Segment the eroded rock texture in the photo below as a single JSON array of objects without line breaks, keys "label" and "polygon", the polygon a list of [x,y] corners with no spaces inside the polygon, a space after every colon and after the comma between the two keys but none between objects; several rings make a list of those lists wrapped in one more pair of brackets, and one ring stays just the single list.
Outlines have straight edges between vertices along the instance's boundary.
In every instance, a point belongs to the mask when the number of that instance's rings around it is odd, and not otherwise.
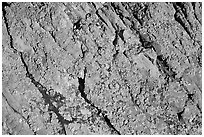
[{"label": "eroded rock texture", "polygon": [[98,3],[33,3],[2,3],[2,14],[2,112],[2,122],[3,134],[35,134],[39,135],[48,134],[117,134],[121,135],[136,134],[185,134],[202,134],[202,85],[201,81],[202,57],[202,3]]}]

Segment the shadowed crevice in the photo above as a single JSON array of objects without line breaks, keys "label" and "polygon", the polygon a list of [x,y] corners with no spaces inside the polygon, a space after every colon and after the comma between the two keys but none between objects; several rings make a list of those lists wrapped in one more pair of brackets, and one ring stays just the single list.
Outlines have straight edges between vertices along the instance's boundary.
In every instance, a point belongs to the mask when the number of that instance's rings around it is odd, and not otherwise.
[{"label": "shadowed crevice", "polygon": [[29,72],[28,67],[25,62],[23,57],[23,53],[21,51],[20,54],[21,60],[26,70],[26,77],[28,77],[31,81],[31,83],[35,85],[35,86],[42,95],[42,96],[45,101],[45,103],[49,105],[49,110],[54,112],[57,116],[57,118],[62,127],[62,131],[61,129],[60,134],[64,134],[66,135],[65,125],[67,125],[71,123],[72,123],[78,119],[73,117],[71,121],[65,119],[60,113],[58,108],[52,104],[52,102],[53,98],[47,94],[49,90],[39,82],[34,79],[33,75]]},{"label": "shadowed crevice", "polygon": [[[3,16],[4,22],[6,26],[6,28],[9,38],[10,44],[9,42],[11,49],[12,49],[14,53],[18,54],[20,57],[20,59],[25,69],[26,73],[26,77],[30,79],[31,83],[35,86],[42,95],[42,96],[45,101],[45,103],[49,105],[49,111],[53,111],[57,116],[57,120],[58,119],[60,124],[62,128],[62,131],[61,129],[60,134],[65,134],[66,136],[65,124],[67,125],[77,120],[74,118],[70,121],[66,120],[60,113],[57,107],[52,104],[52,101],[55,99],[49,95],[48,92],[49,90],[39,82],[35,80],[34,76],[29,72],[29,69],[24,59],[23,52],[17,51],[13,45],[13,39],[10,33],[9,28],[8,21],[6,17],[6,12],[5,7],[7,6],[11,6],[7,3],[2,3]],[[13,111],[19,114],[17,110],[16,112],[14,108]]]},{"label": "shadowed crevice", "polygon": [[96,113],[100,116],[101,113],[104,120],[109,127],[112,131],[119,135],[121,135],[120,133],[113,125],[110,121],[110,120],[106,114],[105,115],[104,111],[99,108],[92,103],[87,97],[87,95],[84,90],[85,90],[85,78],[87,71],[85,67],[84,71],[84,75],[83,78],[78,77],[79,86],[78,87],[79,92],[80,90],[81,96],[90,106],[91,106],[96,109],[97,109],[98,113]]},{"label": "shadowed crevice", "polygon": [[174,17],[177,22],[182,26],[187,33],[192,40],[193,38],[193,34],[189,24],[187,20],[186,19],[185,14],[186,14],[182,9],[184,8],[182,2],[177,2],[173,3],[173,6],[176,12],[175,11]]}]

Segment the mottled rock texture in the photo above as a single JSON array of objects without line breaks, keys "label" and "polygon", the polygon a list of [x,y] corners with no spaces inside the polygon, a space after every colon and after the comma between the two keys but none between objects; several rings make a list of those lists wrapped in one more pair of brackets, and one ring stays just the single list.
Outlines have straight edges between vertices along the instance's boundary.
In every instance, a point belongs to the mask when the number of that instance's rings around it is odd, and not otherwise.
[{"label": "mottled rock texture", "polygon": [[195,2],[191,3],[152,3],[148,2],[136,3],[90,3],[49,3],[37,2],[25,3],[2,3],[2,134],[34,134],[39,135],[50,134],[75,134],[91,134],[148,135],[162,134],[167,135],[181,134],[186,135],[202,134],[202,83],[201,79],[202,69],[202,3]]}]

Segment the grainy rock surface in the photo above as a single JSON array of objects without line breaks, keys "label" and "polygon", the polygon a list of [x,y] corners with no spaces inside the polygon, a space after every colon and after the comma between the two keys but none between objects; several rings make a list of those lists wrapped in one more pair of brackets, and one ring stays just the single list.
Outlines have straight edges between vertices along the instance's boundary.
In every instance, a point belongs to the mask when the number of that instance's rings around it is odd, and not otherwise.
[{"label": "grainy rock surface", "polygon": [[202,3],[145,3],[89,3],[33,3],[2,3],[2,102],[2,134],[35,134],[39,135],[50,134],[115,134],[124,135],[133,134],[137,135],[164,134],[180,134],[187,135],[202,134],[202,84],[201,80],[202,68]]}]

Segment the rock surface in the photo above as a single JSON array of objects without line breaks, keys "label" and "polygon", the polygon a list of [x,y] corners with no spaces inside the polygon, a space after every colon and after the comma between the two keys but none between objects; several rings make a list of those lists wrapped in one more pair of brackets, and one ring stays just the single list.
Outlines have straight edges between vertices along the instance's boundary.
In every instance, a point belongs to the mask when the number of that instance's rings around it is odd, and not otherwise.
[{"label": "rock surface", "polygon": [[68,135],[98,134],[135,135],[179,135],[202,135],[202,28],[202,3],[193,2],[179,3],[150,3],[146,2],[138,3],[108,3],[92,2],[84,3],[47,3],[39,2],[9,3],[2,2],[2,134],[51,135],[63,134]]}]

